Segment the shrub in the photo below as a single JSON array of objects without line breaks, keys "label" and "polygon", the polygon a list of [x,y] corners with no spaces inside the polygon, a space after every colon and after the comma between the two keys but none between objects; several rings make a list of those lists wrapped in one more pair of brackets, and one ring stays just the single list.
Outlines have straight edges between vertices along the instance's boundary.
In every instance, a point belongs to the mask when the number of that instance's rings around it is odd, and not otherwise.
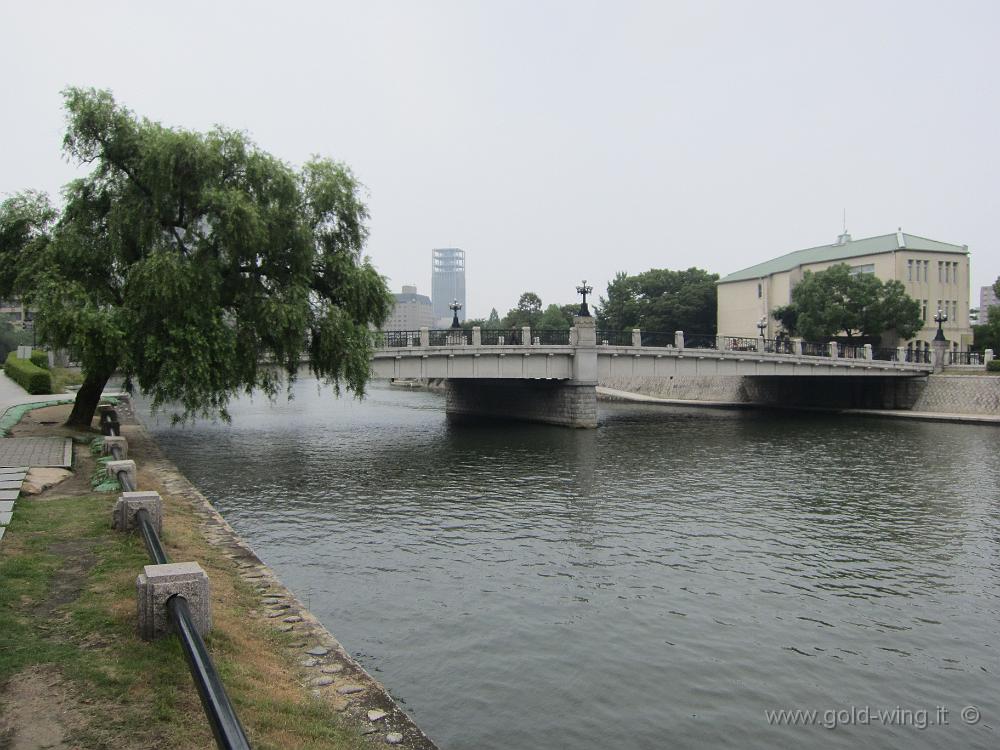
[{"label": "shrub", "polygon": [[987,367],[986,368],[988,372],[995,372],[1000,373],[1000,360],[994,359],[987,363]]},{"label": "shrub", "polygon": [[31,354],[30,361],[38,367],[48,370],[49,368],[48,353],[42,350],[33,349]]},{"label": "shrub", "polygon": [[34,364],[29,360],[18,359],[16,351],[9,353],[6,359],[4,368],[6,375],[22,386],[31,394],[46,394],[52,392],[51,376],[48,370],[43,369]]}]

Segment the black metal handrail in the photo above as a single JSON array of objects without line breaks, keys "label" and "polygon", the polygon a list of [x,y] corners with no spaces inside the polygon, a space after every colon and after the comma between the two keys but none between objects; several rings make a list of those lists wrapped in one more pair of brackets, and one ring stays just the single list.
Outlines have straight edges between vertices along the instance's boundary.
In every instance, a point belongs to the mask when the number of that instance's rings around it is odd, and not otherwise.
[{"label": "black metal handrail", "polygon": [[625,346],[633,346],[633,334],[631,330],[623,331],[597,330],[596,335],[597,345]]},{"label": "black metal handrail", "polygon": [[430,330],[428,333],[430,346],[442,346],[471,345],[472,341],[472,330],[457,328]]},{"label": "black metal handrail", "polygon": [[907,348],[905,360],[907,362],[915,363],[930,364],[930,349],[913,348],[915,349]]},{"label": "black metal handrail", "polygon": [[727,351],[750,352],[757,352],[759,339],[748,337],[739,337],[723,336],[718,344],[722,349]]},{"label": "black metal handrail", "polygon": [[521,345],[523,342],[523,333],[522,329],[491,329],[481,331],[480,337],[482,345]]},{"label": "black metal handrail", "polygon": [[828,343],[802,341],[802,354],[808,356],[829,357],[830,350]]},{"label": "black metal handrail", "polygon": [[531,333],[533,338],[541,345],[569,345],[570,341],[570,333],[569,329],[533,329]]},{"label": "black metal handrail", "polygon": [[420,330],[404,330],[402,331],[385,331],[377,332],[374,337],[374,346],[378,348],[402,348],[420,346]]},{"label": "black metal handrail", "polygon": [[872,350],[872,359],[879,361],[891,361],[893,362],[898,361],[898,350],[894,348],[881,348]]},{"label": "black metal handrail", "polygon": [[782,338],[778,339],[763,339],[763,351],[768,353],[779,354],[793,354],[793,345],[791,340],[787,338]]},{"label": "black metal handrail", "polygon": [[860,359],[864,359],[864,346],[845,344],[838,344],[838,358]]},{"label": "black metal handrail", "polygon": [[675,332],[653,331],[642,330],[640,334],[642,346],[657,347],[671,347],[675,346]]},{"label": "black metal handrail", "polygon": [[718,349],[718,337],[713,334],[693,334],[689,335],[685,334],[684,343],[684,348],[701,349]]},{"label": "black metal handrail", "polygon": [[981,352],[967,351],[960,351],[952,350],[948,352],[947,364],[954,365],[979,365],[984,364],[984,356]]},{"label": "black metal handrail", "polygon": [[[194,682],[217,744],[220,750],[250,750],[249,741],[193,619],[186,598],[178,593],[167,600],[168,612],[179,639]],[[147,551],[155,564],[169,564],[169,558],[164,550],[148,512],[141,508],[136,512],[136,520]],[[125,491],[136,491],[127,471],[117,471],[117,479]],[[117,416],[113,410],[101,413],[101,424],[114,424],[114,435],[119,432]],[[120,446],[112,444],[111,453],[116,460],[122,460],[123,454]]]}]

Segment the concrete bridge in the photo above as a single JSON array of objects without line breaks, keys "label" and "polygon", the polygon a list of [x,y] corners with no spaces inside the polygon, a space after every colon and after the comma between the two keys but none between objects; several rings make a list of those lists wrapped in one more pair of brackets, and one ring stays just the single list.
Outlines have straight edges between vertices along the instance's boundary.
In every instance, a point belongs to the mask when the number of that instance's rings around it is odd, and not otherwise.
[{"label": "concrete bridge", "polygon": [[622,376],[664,377],[718,375],[748,376],[770,382],[780,400],[782,390],[799,394],[833,389],[845,393],[846,406],[857,406],[857,401],[877,402],[880,408],[897,397],[907,381],[930,374],[934,369],[932,352],[908,353],[907,349],[873,350],[871,346],[847,347],[835,343],[817,344],[794,339],[779,340],[722,336],[687,336],[682,331],[667,335],[637,331],[623,333],[597,331],[592,317],[577,317],[569,331],[532,331],[528,328],[500,331],[454,329],[382,332],[372,362],[373,377],[393,379],[447,379],[446,411],[450,418],[484,416],[535,421],[578,427],[596,427],[596,386],[600,379]]}]

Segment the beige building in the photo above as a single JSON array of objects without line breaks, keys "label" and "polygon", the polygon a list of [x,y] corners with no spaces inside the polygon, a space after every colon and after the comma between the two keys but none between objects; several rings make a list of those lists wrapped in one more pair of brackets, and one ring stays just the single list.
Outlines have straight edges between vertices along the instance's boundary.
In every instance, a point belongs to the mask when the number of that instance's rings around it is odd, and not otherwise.
[{"label": "beige building", "polygon": [[423,327],[433,328],[433,310],[431,300],[428,296],[418,294],[416,286],[403,285],[401,294],[394,294],[395,302],[393,310],[383,329],[387,331],[414,331]]},{"label": "beige building", "polygon": [[893,234],[854,240],[845,232],[834,244],[799,250],[728,275],[718,282],[718,333],[725,335],[755,337],[759,335],[758,322],[766,318],[765,337],[774,338],[781,326],[771,315],[773,310],[790,303],[792,290],[806,271],[818,272],[838,263],[848,263],[854,273],[873,273],[882,281],[899,280],[904,286],[907,293],[921,304],[921,314],[926,325],[910,342],[882,341],[883,346],[914,344],[924,348],[935,337],[937,326],[933,319],[939,308],[948,314],[943,332],[954,348],[967,350],[973,339],[969,319],[970,281],[968,246],[940,242],[897,231]]},{"label": "beige building", "polygon": [[33,328],[33,317],[34,311],[26,307],[17,299],[0,300],[0,318],[4,318],[10,321],[16,328],[27,329]]}]

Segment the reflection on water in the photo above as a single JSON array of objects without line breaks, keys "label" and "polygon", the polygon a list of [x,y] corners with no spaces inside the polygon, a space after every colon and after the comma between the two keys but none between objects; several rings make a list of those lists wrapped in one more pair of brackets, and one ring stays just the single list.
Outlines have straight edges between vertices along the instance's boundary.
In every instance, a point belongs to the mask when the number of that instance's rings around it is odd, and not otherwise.
[{"label": "reflection on water", "polygon": [[[144,417],[168,454],[350,650],[384,682],[442,748],[877,747],[893,748],[994,747],[1000,722],[997,554],[1000,537],[995,427],[602,404],[600,429],[588,431],[529,425],[450,426],[440,396],[374,387],[365,402],[337,400],[308,380],[298,383],[292,402],[242,401],[232,407],[233,423],[174,428]],[[768,725],[765,709],[848,710],[853,707],[949,710],[947,726],[780,727]],[[975,727],[962,723],[959,711],[974,704],[984,717]]]}]

